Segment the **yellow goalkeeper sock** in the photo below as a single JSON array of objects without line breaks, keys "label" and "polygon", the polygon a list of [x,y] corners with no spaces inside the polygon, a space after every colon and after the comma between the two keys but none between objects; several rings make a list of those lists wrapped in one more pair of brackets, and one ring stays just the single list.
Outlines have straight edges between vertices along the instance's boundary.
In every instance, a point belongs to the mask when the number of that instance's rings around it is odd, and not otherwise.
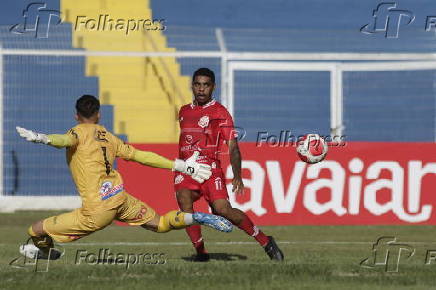
[{"label": "yellow goalkeeper sock", "polygon": [[35,237],[36,235],[34,231],[33,230],[32,224],[28,229],[28,233],[31,237]]},{"label": "yellow goalkeeper sock", "polygon": [[179,211],[173,210],[160,217],[157,233],[164,233],[169,231],[173,229],[181,229],[186,227],[192,224],[192,214]]},{"label": "yellow goalkeeper sock", "polygon": [[41,236],[37,236],[33,230],[32,226],[30,226],[28,230],[28,234],[30,235],[34,245],[43,251],[49,251],[49,249],[54,247],[54,243],[51,237],[47,235]]}]

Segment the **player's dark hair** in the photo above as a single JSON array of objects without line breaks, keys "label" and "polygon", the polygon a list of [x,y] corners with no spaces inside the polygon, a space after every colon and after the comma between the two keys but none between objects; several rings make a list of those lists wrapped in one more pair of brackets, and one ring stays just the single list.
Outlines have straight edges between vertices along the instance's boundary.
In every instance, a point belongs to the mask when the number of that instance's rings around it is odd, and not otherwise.
[{"label": "player's dark hair", "polygon": [[91,95],[82,95],[76,102],[76,106],[77,114],[85,118],[89,118],[99,111],[100,107],[100,103],[98,99],[95,97]]},{"label": "player's dark hair", "polygon": [[198,76],[206,76],[210,78],[213,84],[214,82],[215,84],[215,75],[213,71],[207,68],[200,68],[194,72],[193,76],[193,80]]}]

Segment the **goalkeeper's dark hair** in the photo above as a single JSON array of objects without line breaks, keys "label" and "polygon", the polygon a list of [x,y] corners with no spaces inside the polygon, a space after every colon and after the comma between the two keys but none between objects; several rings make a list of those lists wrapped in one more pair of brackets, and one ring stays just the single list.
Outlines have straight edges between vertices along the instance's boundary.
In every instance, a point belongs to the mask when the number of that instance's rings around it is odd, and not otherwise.
[{"label": "goalkeeper's dark hair", "polygon": [[100,103],[98,99],[94,96],[90,95],[82,95],[76,102],[76,106],[77,114],[85,118],[90,118],[100,110]]},{"label": "goalkeeper's dark hair", "polygon": [[208,68],[200,68],[194,72],[193,76],[193,80],[198,76],[206,76],[210,78],[213,84],[214,82],[215,84],[215,75],[213,71]]}]

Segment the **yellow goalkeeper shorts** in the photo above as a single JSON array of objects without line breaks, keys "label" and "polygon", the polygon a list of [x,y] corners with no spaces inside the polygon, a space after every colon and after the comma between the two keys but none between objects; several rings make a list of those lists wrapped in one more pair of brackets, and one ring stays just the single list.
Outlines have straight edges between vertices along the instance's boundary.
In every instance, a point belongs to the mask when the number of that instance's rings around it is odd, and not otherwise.
[{"label": "yellow goalkeeper shorts", "polygon": [[131,225],[141,225],[150,221],[155,217],[156,213],[153,208],[152,208],[145,203],[126,193],[126,199],[121,205],[114,209],[100,210],[90,213],[89,210],[85,211],[81,208],[77,209],[73,211],[56,216],[49,217],[43,221],[43,230],[57,242],[64,243],[74,241],[104,228],[109,225],[115,220],[125,222]]}]

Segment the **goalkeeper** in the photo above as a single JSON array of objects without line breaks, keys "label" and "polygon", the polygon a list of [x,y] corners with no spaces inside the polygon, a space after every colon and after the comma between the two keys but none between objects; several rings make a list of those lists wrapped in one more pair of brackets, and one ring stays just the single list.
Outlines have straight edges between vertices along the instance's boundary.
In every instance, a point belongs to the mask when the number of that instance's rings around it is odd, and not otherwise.
[{"label": "goalkeeper", "polygon": [[221,231],[228,232],[232,230],[232,224],[224,218],[209,214],[201,213],[187,213],[174,210],[160,216],[148,205],[125,192],[122,177],[112,166],[116,157],[134,161],[148,166],[175,170],[189,175],[194,179],[201,183],[208,179],[211,175],[210,166],[203,164],[197,163],[198,151],[185,161],[177,159],[173,162],[155,153],[137,150],[130,145],[125,144],[102,126],[98,124],[100,117],[100,103],[96,97],[89,95],[84,95],[76,101],[76,119],[79,124],[63,135],[47,135],[38,133],[18,127],[16,128],[19,134],[28,141],[50,145],[59,148],[66,147],[67,162],[78,191],[82,200],[82,207],[71,212],[51,217],[36,222],[27,230],[34,244],[28,244],[20,247],[20,252],[27,257],[56,259],[60,257],[60,252],[54,248],[54,241],[63,243],[74,241],[106,227],[114,220],[122,221],[132,225],[139,225],[146,229],[160,233],[167,232],[173,229],[181,229],[193,224],[204,224]]}]

